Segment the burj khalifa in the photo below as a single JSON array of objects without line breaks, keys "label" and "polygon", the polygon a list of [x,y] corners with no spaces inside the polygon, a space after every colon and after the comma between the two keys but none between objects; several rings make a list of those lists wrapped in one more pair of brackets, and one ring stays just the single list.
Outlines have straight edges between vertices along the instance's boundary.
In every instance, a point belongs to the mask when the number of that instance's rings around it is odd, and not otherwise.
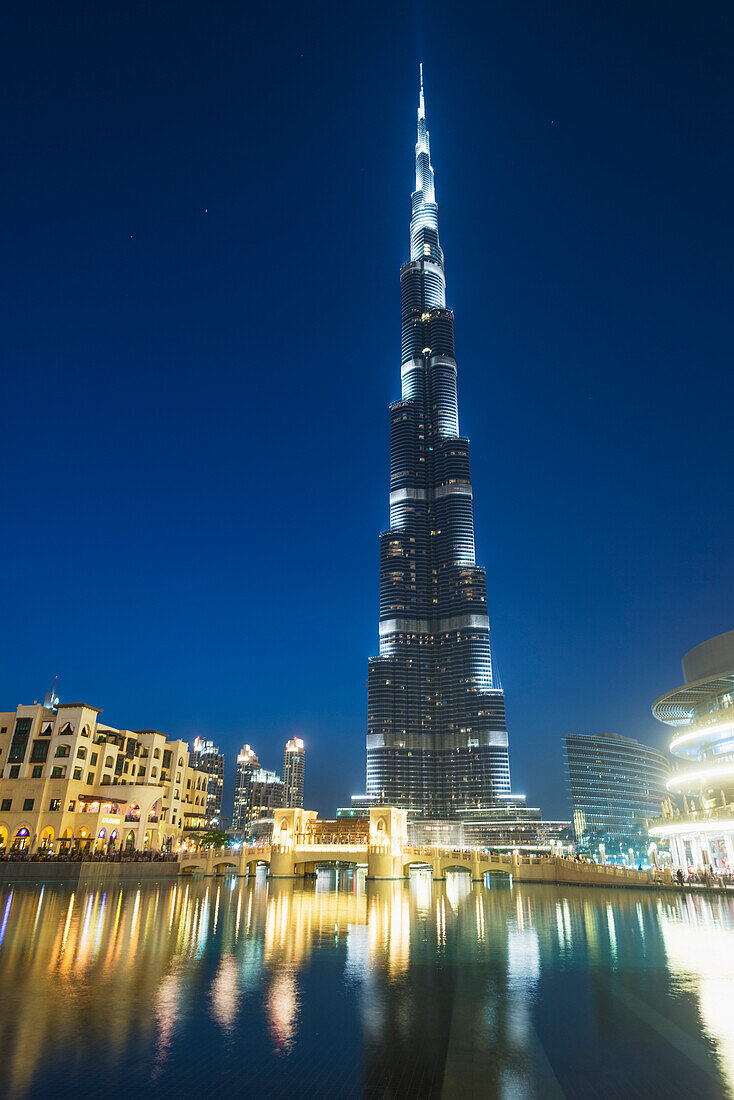
[{"label": "burj khalifa", "polygon": [[401,268],[401,399],[390,406],[390,527],[380,535],[380,597],[379,654],[368,662],[367,794],[369,803],[397,806],[425,818],[446,819],[511,802],[510,777],[504,693],[493,677],[485,569],[476,563],[469,441],[459,430],[453,312],[447,307],[444,255],[439,242],[438,215],[421,68],[409,261]]}]

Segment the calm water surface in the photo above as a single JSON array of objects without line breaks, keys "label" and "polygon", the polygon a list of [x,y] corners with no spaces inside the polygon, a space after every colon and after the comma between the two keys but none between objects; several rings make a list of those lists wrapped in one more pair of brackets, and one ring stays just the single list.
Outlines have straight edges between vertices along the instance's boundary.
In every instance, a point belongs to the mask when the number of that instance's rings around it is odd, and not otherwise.
[{"label": "calm water surface", "polygon": [[365,883],[362,873],[327,873],[305,885],[255,879],[179,880],[173,885],[71,889],[58,886],[0,887],[0,1094],[8,1098],[150,1096],[157,1097],[448,1097],[734,1097],[734,899],[531,886],[476,885],[460,874],[438,884],[418,875],[409,883]]}]

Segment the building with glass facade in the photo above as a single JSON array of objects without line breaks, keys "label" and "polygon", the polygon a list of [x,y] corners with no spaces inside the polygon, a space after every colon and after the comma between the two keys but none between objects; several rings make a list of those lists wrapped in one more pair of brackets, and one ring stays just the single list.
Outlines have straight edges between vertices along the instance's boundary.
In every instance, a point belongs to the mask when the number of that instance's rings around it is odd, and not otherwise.
[{"label": "building with glass facade", "polygon": [[243,830],[246,826],[249,801],[249,791],[252,773],[259,768],[259,760],[256,754],[249,744],[245,744],[238,755],[236,765],[234,799],[232,825],[233,830]]},{"label": "building with glass facade", "polygon": [[450,819],[509,801],[511,814],[523,813],[522,799],[512,799],[504,693],[493,677],[485,572],[475,558],[469,442],[459,429],[453,312],[447,307],[444,256],[439,241],[437,204],[421,72],[415,155],[415,185],[410,226],[410,260],[401,268],[401,398],[390,407],[390,526],[380,537],[380,587],[379,654],[368,662],[367,795],[356,798],[357,805],[388,804],[432,820]]},{"label": "building with glass facade", "polygon": [[197,737],[194,741],[191,760],[192,765],[207,775],[207,820],[209,825],[220,825],[222,818],[222,800],[224,776],[224,756],[212,741]]},{"label": "building with glass facade", "polygon": [[671,774],[670,762],[664,754],[633,739],[612,733],[596,734],[566,734],[565,742],[574,831],[579,851],[599,856],[603,852],[610,861],[647,861],[649,822],[660,814],[661,806],[667,795],[666,783]]},{"label": "building with glass facade", "polygon": [[472,813],[466,813],[455,819],[431,820],[416,817],[408,823],[408,836],[410,843],[418,845],[453,847],[485,847],[498,852],[517,852],[528,855],[557,852],[568,849],[573,841],[572,822],[543,820],[540,808],[522,805],[499,805]]},{"label": "building with glass facade", "polygon": [[275,772],[261,767],[258,757],[252,748],[246,744],[238,755],[235,782],[234,806],[232,830],[246,833],[254,820],[271,815],[273,810],[284,806],[285,798],[285,787],[282,780]]},{"label": "building with glass facade", "polygon": [[734,634],[733,630],[705,641],[688,652],[683,659],[684,684],[660,697],[652,706],[654,717],[674,728],[670,749],[679,762],[677,770],[667,781],[668,800],[663,808],[665,815],[650,828],[650,835],[655,841],[669,843],[675,866],[734,871]]},{"label": "building with glass facade", "polygon": [[303,740],[297,737],[292,737],[286,744],[284,753],[283,772],[283,780],[285,792],[284,799],[284,807],[303,807],[304,778],[305,774],[305,748]]},{"label": "building with glass facade", "polygon": [[257,768],[252,772],[249,783],[245,828],[259,819],[267,817],[272,818],[273,811],[283,807],[285,802],[285,787],[281,778],[276,772],[265,768]]}]

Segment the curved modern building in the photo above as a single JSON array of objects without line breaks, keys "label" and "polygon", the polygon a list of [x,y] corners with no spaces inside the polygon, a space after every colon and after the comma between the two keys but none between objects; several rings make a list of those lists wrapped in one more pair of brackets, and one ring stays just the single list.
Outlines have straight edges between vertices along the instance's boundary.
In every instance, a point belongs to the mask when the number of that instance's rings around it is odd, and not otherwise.
[{"label": "curved modern building", "polygon": [[661,806],[667,795],[666,783],[671,773],[670,761],[663,753],[636,740],[613,733],[587,734],[569,734],[565,735],[565,741],[574,830],[579,851],[599,855],[601,844],[608,859],[628,861],[631,849],[634,863],[646,860],[648,847],[648,824],[660,814]]},{"label": "curved modern building", "polygon": [[368,668],[367,800],[405,808],[429,819],[446,819],[511,799],[504,693],[493,678],[485,571],[475,560],[469,441],[459,430],[453,312],[447,307],[444,255],[439,242],[438,212],[421,71],[410,239],[410,260],[401,268],[401,399],[390,407],[390,527],[380,537],[380,650]]},{"label": "curved modern building", "polygon": [[666,816],[649,829],[652,839],[669,841],[675,865],[734,870],[734,634],[732,630],[701,643],[686,654],[682,661],[685,684],[660,697],[652,706],[653,716],[674,728],[669,750],[679,759],[679,767],[667,784],[670,796]]}]

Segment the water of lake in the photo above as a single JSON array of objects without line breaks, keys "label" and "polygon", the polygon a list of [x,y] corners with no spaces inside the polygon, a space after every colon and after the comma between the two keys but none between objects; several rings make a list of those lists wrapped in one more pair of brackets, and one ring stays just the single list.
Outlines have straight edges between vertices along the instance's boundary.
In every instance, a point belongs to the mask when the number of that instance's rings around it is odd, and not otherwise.
[{"label": "water of lake", "polygon": [[157,886],[109,886],[78,890],[57,886],[0,886],[0,1094],[8,1099],[153,1096],[158,1100],[218,1097],[525,1098],[734,1097],[734,897],[509,885],[500,879],[489,889],[458,874],[439,884],[420,874],[408,883],[366,883],[362,872],[331,872],[303,884],[257,878],[188,880]]}]

